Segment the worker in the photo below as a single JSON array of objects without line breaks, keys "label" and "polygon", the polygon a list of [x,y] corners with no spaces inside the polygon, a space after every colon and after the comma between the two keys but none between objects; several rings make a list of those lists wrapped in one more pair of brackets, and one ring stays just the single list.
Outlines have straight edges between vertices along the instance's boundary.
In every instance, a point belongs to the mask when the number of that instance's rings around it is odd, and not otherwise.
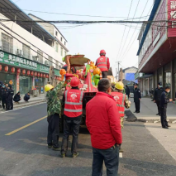
[{"label": "worker", "polygon": [[61,91],[63,87],[64,83],[65,82],[61,82],[54,88],[52,85],[48,84],[45,87],[45,92],[47,92],[46,99],[47,97],[47,110],[48,118],[47,116],[48,126],[48,133],[47,138],[48,148],[52,148],[53,150],[57,151],[61,150],[59,148],[59,132],[60,134],[59,125],[61,116],[61,112],[62,108],[60,98],[58,95]]},{"label": "worker", "polygon": [[141,93],[139,88],[138,90],[138,85],[136,82],[134,85],[134,96],[135,108],[135,112],[133,113],[140,113],[140,107]]},{"label": "worker", "polygon": [[101,70],[102,74],[102,78],[107,78],[107,74],[109,70],[110,66],[109,58],[105,56],[107,55],[106,54],[105,50],[101,50],[100,52],[100,56],[97,60],[96,62],[96,66]]},{"label": "worker", "polygon": [[155,115],[161,115],[161,95],[163,91],[164,93],[164,90],[162,86],[162,84],[163,83],[159,82],[157,87],[154,92],[154,103],[156,103],[158,108],[158,113]]},{"label": "worker", "polygon": [[67,155],[68,145],[68,138],[70,133],[72,132],[72,137],[73,135],[72,142],[71,152],[73,158],[77,157],[79,154],[77,151],[78,138],[80,123],[81,123],[83,98],[83,92],[79,90],[78,86],[79,86],[80,81],[78,78],[74,77],[73,77],[70,82],[71,88],[70,90],[66,90],[64,94],[63,100],[64,110],[64,120],[65,124],[64,129],[64,133],[62,143],[61,151],[61,155],[63,158]]},{"label": "worker", "polygon": [[130,108],[130,102],[127,97],[126,94],[123,94],[124,86],[125,85],[121,82],[117,82],[115,86],[115,92],[112,92],[111,94],[114,98],[115,102],[116,101],[118,109],[120,116],[121,122],[121,126],[123,129],[124,115],[125,107],[128,108]]},{"label": "worker", "polygon": [[98,91],[95,97],[93,98],[87,103],[86,108],[86,124],[91,136],[92,147],[93,153],[92,176],[102,176],[103,160],[105,164],[107,172],[107,176],[117,176],[118,171],[119,159],[119,146],[122,142],[122,138],[120,122],[120,116],[117,110],[116,104],[113,98],[110,94],[111,94],[111,86],[109,80],[104,78],[99,81],[98,86]]},{"label": "worker", "polygon": [[7,106],[6,110],[13,110],[13,101],[14,89],[13,91],[12,87],[9,86],[7,91],[8,93],[7,94],[7,98],[6,96],[7,103],[6,101]]},{"label": "worker", "polygon": [[161,105],[161,112],[160,110],[161,114],[161,122],[162,128],[168,129],[169,126],[170,128],[170,125],[168,125],[167,118],[167,113],[166,115],[167,109],[167,103],[168,105],[169,101],[173,101],[171,99],[169,100],[170,87],[168,85],[167,87],[166,85],[165,90],[166,91],[162,92],[161,97],[161,102],[160,100],[161,104],[160,107]]}]

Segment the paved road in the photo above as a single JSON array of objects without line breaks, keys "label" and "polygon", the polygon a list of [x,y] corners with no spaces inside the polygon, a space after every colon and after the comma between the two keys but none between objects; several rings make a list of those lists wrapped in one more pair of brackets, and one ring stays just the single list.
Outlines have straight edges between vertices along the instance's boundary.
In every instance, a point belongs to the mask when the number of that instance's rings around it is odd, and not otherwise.
[{"label": "paved road", "polygon": [[[59,153],[48,149],[46,144],[47,124],[46,119],[40,119],[46,115],[46,104],[43,104],[23,109],[0,114],[0,176],[61,176],[59,175],[68,176],[76,175],[81,176],[91,176],[91,171],[92,155],[90,141],[90,135],[84,130],[82,130],[79,139],[79,146],[80,156],[74,160],[70,157],[63,159],[59,157]],[[124,158],[120,159],[119,176],[176,176],[176,163],[174,159],[174,153],[170,152],[171,148],[167,146],[165,142],[162,142],[166,135],[170,133],[176,134],[176,126],[167,131],[160,128],[159,125],[155,125],[151,124],[145,125],[141,123],[126,123],[123,132],[124,143],[123,148],[125,151]],[[167,144],[169,142],[173,149],[175,144],[172,144],[172,139],[167,138]],[[28,124],[32,125],[20,130],[20,128]],[[9,132],[13,132],[8,137]],[[13,131],[17,129],[20,131]],[[30,124],[35,121],[36,123]],[[40,121],[36,122],[39,119]],[[174,138],[173,134],[172,138]]]}]

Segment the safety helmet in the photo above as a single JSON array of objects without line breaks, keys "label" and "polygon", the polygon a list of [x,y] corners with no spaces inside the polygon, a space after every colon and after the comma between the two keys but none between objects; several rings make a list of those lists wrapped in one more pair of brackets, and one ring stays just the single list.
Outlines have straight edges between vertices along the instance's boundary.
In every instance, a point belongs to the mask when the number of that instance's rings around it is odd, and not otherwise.
[{"label": "safety helmet", "polygon": [[105,50],[101,50],[100,53],[100,57],[102,55],[106,55],[106,51]]},{"label": "safety helmet", "polygon": [[52,85],[48,84],[46,85],[45,86],[45,92],[47,92],[54,88]]},{"label": "safety helmet", "polygon": [[80,82],[78,78],[76,77],[74,77],[72,78],[70,83],[71,87],[78,87],[78,86]]},{"label": "safety helmet", "polygon": [[121,82],[117,82],[115,86],[115,88],[119,90],[123,90],[124,88],[124,84],[120,81]]}]

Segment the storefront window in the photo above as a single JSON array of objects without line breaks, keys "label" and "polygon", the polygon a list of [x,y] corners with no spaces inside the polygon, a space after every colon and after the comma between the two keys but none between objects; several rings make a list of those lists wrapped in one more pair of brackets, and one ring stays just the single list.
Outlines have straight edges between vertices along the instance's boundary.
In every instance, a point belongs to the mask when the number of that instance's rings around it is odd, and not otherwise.
[{"label": "storefront window", "polygon": [[171,88],[171,72],[165,72],[165,86],[170,86]]},{"label": "storefront window", "polygon": [[24,76],[20,76],[20,89],[19,87],[21,94],[25,94],[31,90],[32,88],[32,78],[30,77]]},{"label": "storefront window", "polygon": [[15,93],[16,91],[16,75],[6,73],[2,73],[1,71],[0,76],[0,81],[4,83],[12,85],[12,87]]},{"label": "storefront window", "polygon": [[35,87],[38,91],[39,90],[40,95],[41,94],[44,93],[44,79],[42,78],[35,78]]}]

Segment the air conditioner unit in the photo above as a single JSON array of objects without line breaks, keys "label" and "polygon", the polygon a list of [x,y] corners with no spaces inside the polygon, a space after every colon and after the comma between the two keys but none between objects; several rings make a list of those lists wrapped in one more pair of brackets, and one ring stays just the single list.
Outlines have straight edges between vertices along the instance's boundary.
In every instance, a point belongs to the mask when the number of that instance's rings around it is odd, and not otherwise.
[{"label": "air conditioner unit", "polygon": [[38,56],[32,56],[32,58],[33,60],[38,62]]},{"label": "air conditioner unit", "polygon": [[17,49],[17,55],[21,57],[23,56],[23,51],[19,49]]},{"label": "air conditioner unit", "polygon": [[45,65],[49,66],[49,63],[46,59],[45,61]]}]

